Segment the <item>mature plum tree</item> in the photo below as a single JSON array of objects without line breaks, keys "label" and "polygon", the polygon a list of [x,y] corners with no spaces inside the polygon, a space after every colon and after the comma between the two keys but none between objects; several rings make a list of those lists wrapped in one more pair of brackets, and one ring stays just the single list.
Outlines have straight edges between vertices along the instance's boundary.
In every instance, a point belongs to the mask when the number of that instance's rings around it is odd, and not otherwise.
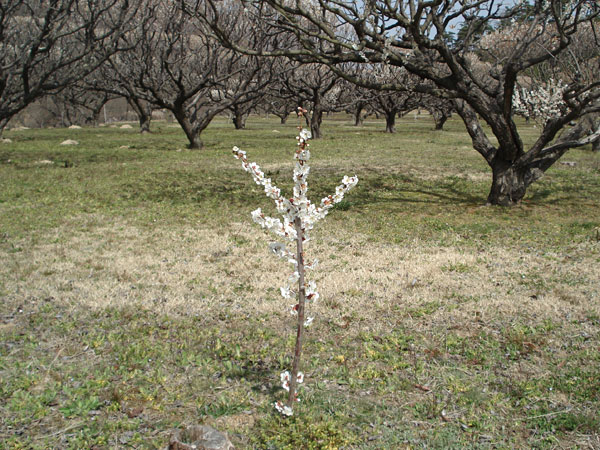
[{"label": "mature plum tree", "polygon": [[297,64],[287,58],[274,58],[273,65],[274,77],[272,81],[269,85],[262,102],[263,107],[267,113],[271,113],[280,118],[281,124],[285,124],[290,114],[297,111],[298,106],[303,106],[308,104],[308,98],[305,92],[293,89],[293,84],[287,83],[287,79],[293,71],[297,69]]},{"label": "mature plum tree", "polygon": [[420,81],[419,79],[402,68],[386,65],[377,65],[364,72],[360,75],[360,79],[365,80],[370,84],[382,83],[400,85],[405,88],[402,90],[387,90],[371,89],[367,92],[369,93],[368,102],[371,108],[377,113],[383,115],[386,121],[386,132],[391,133],[395,133],[395,129],[396,117],[402,116],[416,108],[421,104],[423,94],[411,92],[411,86]]},{"label": "mature plum tree", "polygon": [[321,125],[323,118],[323,114],[327,112],[332,112],[338,109],[340,105],[338,101],[341,92],[340,85],[341,78],[326,65],[314,64],[296,64],[281,81],[288,92],[294,93],[297,96],[308,101],[309,103],[303,103],[304,108],[310,105],[310,114],[307,114],[313,139],[318,139],[322,137]]},{"label": "mature plum tree", "polygon": [[[565,113],[548,121],[536,141],[529,148],[524,145],[514,118],[513,96],[519,78],[560,57],[568,59],[578,32],[585,27],[594,37],[595,46],[590,57],[597,60],[599,3],[592,0],[525,0],[509,3],[492,0],[400,0],[393,2],[377,0],[267,0],[243,2],[248,12],[273,29],[295,36],[298,45],[269,52],[236,43],[218,20],[212,20],[212,29],[228,46],[252,54],[285,55],[301,61],[311,61],[329,65],[336,73],[354,82],[358,82],[342,63],[390,65],[400,67],[422,79],[412,90],[451,100],[466,126],[474,147],[485,159],[492,171],[492,184],[488,197],[489,204],[510,205],[520,202],[529,187],[570,148],[584,145],[600,134],[600,129],[593,130],[591,135],[575,139],[564,134],[557,138],[564,127],[578,118],[600,111],[600,82],[597,69],[591,79],[579,76],[576,69],[562,95],[568,107]],[[493,44],[486,46],[482,38],[489,29],[518,20],[527,8],[528,21],[522,23],[523,31],[516,39],[506,40],[503,47]],[[462,22],[461,40],[448,40],[448,30]],[[373,88],[404,90],[403,86],[392,83],[374,83]],[[483,124],[488,124],[495,140],[486,134]]]},{"label": "mature plum tree", "polygon": [[71,86],[90,73],[110,55],[119,50],[118,37],[130,27],[129,20],[142,2],[130,2],[126,0],[0,0],[0,133],[10,118],[44,95],[54,93],[67,86]]},{"label": "mature plum tree", "polygon": [[444,125],[446,122],[452,115],[455,110],[453,100],[446,99],[431,95],[423,95],[420,100],[420,104],[419,106],[428,111],[433,117],[435,125],[435,130],[443,130]]},{"label": "mature plum tree", "polygon": [[[145,93],[138,87],[137,78],[124,76],[125,73],[132,74],[135,69],[134,67],[130,67],[126,70],[118,65],[121,61],[126,60],[133,62],[133,59],[126,56],[114,57],[109,59],[81,82],[85,89],[92,92],[113,97],[121,97],[125,99],[137,116],[142,134],[150,132],[152,113],[157,107],[145,99]],[[132,52],[136,51],[134,45],[128,52]]]},{"label": "mature plum tree", "polygon": [[271,113],[280,118],[280,124],[285,124],[290,114],[294,112],[298,105],[305,103],[302,98],[294,93],[290,93],[285,89],[283,84],[276,83],[269,85],[269,91],[264,100],[264,107],[267,113]]},{"label": "mature plum tree", "polygon": [[354,126],[362,126],[366,118],[373,113],[368,100],[360,94],[369,94],[368,90],[365,90],[354,87],[350,92],[355,95],[355,99],[351,101],[345,109],[346,113],[351,114],[354,119]]}]

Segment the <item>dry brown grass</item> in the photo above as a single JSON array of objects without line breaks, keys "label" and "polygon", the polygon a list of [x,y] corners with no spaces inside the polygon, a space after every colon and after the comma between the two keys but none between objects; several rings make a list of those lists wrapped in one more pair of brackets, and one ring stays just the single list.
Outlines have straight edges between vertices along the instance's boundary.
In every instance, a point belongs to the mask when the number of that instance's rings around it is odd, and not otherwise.
[{"label": "dry brown grass", "polygon": [[[160,312],[180,314],[217,314],[220,309],[253,315],[278,316],[288,308],[277,291],[291,269],[269,253],[266,243],[268,237],[252,223],[232,223],[228,228],[218,230],[183,227],[167,229],[139,228],[117,220],[92,216],[79,218],[32,242],[20,242],[21,252],[1,254],[0,274],[12,304],[18,305],[50,297],[62,303],[85,308],[137,305]],[[318,258],[321,262],[311,275],[319,285],[322,300],[314,306],[318,321],[331,320],[342,323],[345,316],[358,318],[359,328],[375,331],[393,326],[398,315],[406,314],[435,303],[429,317],[431,326],[447,324],[459,328],[499,320],[574,320],[592,313],[600,315],[600,278],[596,258],[600,243],[591,241],[574,245],[563,254],[534,252],[520,253],[517,249],[487,248],[483,251],[461,244],[459,240],[441,249],[419,239],[403,245],[373,241],[367,236],[329,227],[316,231],[307,253],[309,259]],[[89,225],[73,228],[73,222]]]}]

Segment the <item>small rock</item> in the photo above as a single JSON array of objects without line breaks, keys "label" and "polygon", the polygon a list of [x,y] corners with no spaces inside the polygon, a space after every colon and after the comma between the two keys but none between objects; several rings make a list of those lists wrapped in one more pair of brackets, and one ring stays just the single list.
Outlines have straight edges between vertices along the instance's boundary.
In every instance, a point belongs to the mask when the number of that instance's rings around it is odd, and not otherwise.
[{"label": "small rock", "polygon": [[119,438],[119,443],[123,445],[127,444],[132,438],[134,434],[134,432],[132,431],[126,431],[128,432],[124,432]]},{"label": "small rock", "polygon": [[125,124],[120,127],[122,129],[132,129],[132,126],[128,124]]},{"label": "small rock", "polygon": [[280,131],[276,130],[272,130],[273,133],[280,133]]},{"label": "small rock", "polygon": [[5,143],[12,143],[12,140],[8,138],[2,138],[0,142]]},{"label": "small rock", "polygon": [[75,140],[68,139],[64,141],[59,145],[78,145],[79,143],[79,142]]},{"label": "small rock", "polygon": [[139,406],[127,410],[126,413],[129,418],[134,418],[140,416],[143,412],[144,411],[143,407]]},{"label": "small rock", "polygon": [[234,450],[234,446],[230,441],[225,433],[220,432],[209,426],[203,425],[194,425],[178,431],[173,434],[170,440],[168,450]]},{"label": "small rock", "polygon": [[118,148],[123,149],[128,149],[131,147],[127,145],[123,145]]},{"label": "small rock", "polygon": [[577,165],[577,163],[572,161],[562,161],[561,164],[567,166],[573,167]]},{"label": "small rock", "polygon": [[67,128],[71,129],[80,129],[83,127],[76,125],[72,125]]},{"label": "small rock", "polygon": [[36,162],[37,164],[42,165],[49,165],[53,164],[53,161],[49,160],[40,160]]}]

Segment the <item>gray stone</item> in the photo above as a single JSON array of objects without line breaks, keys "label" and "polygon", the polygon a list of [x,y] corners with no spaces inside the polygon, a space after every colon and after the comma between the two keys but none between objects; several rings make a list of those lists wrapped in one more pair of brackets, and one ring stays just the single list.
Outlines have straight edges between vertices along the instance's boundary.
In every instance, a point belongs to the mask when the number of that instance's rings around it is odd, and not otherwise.
[{"label": "gray stone", "polygon": [[209,426],[203,425],[195,425],[176,432],[171,437],[168,450],[234,450],[234,446],[229,440],[226,434],[218,431]]}]

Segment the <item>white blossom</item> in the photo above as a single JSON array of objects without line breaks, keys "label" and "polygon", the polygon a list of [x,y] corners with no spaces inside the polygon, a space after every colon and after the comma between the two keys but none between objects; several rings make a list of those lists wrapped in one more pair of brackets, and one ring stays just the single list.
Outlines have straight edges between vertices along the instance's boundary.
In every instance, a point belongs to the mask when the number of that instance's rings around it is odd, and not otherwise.
[{"label": "white blossom", "polygon": [[290,314],[293,316],[297,316],[298,314],[299,304],[295,303],[297,304],[294,304],[290,305]]},{"label": "white blossom", "polygon": [[288,417],[293,415],[293,411],[291,407],[284,405],[282,402],[278,401],[274,403],[275,408],[283,415],[288,416]]},{"label": "white blossom", "polygon": [[307,299],[313,301],[317,301],[319,297],[319,295],[316,289],[317,289],[316,283],[314,281],[310,281],[307,285],[305,289],[305,294]]},{"label": "white blossom", "polygon": [[311,263],[307,264],[305,264],[305,269],[312,269],[316,268],[319,262],[319,260],[318,259],[314,259]]},{"label": "white blossom", "polygon": [[289,287],[290,286],[282,286],[284,287],[280,287],[281,294],[283,298],[288,299],[292,299],[295,294]]},{"label": "white blossom", "polygon": [[543,128],[549,120],[562,116],[568,108],[563,96],[569,86],[560,80],[551,79],[544,85],[537,86],[529,89],[522,88],[514,90],[513,97],[513,108],[514,112],[528,119],[534,120]]},{"label": "white blossom", "polygon": [[296,283],[299,279],[299,273],[296,271],[290,275],[288,279],[289,283],[292,284]]},{"label": "white blossom", "polygon": [[282,384],[282,388],[287,391],[289,391],[290,385],[289,385],[291,377],[289,371],[285,371],[280,374],[280,379]]},{"label": "white blossom", "polygon": [[302,129],[299,134],[299,138],[306,141],[312,138],[311,131],[307,129]]}]

